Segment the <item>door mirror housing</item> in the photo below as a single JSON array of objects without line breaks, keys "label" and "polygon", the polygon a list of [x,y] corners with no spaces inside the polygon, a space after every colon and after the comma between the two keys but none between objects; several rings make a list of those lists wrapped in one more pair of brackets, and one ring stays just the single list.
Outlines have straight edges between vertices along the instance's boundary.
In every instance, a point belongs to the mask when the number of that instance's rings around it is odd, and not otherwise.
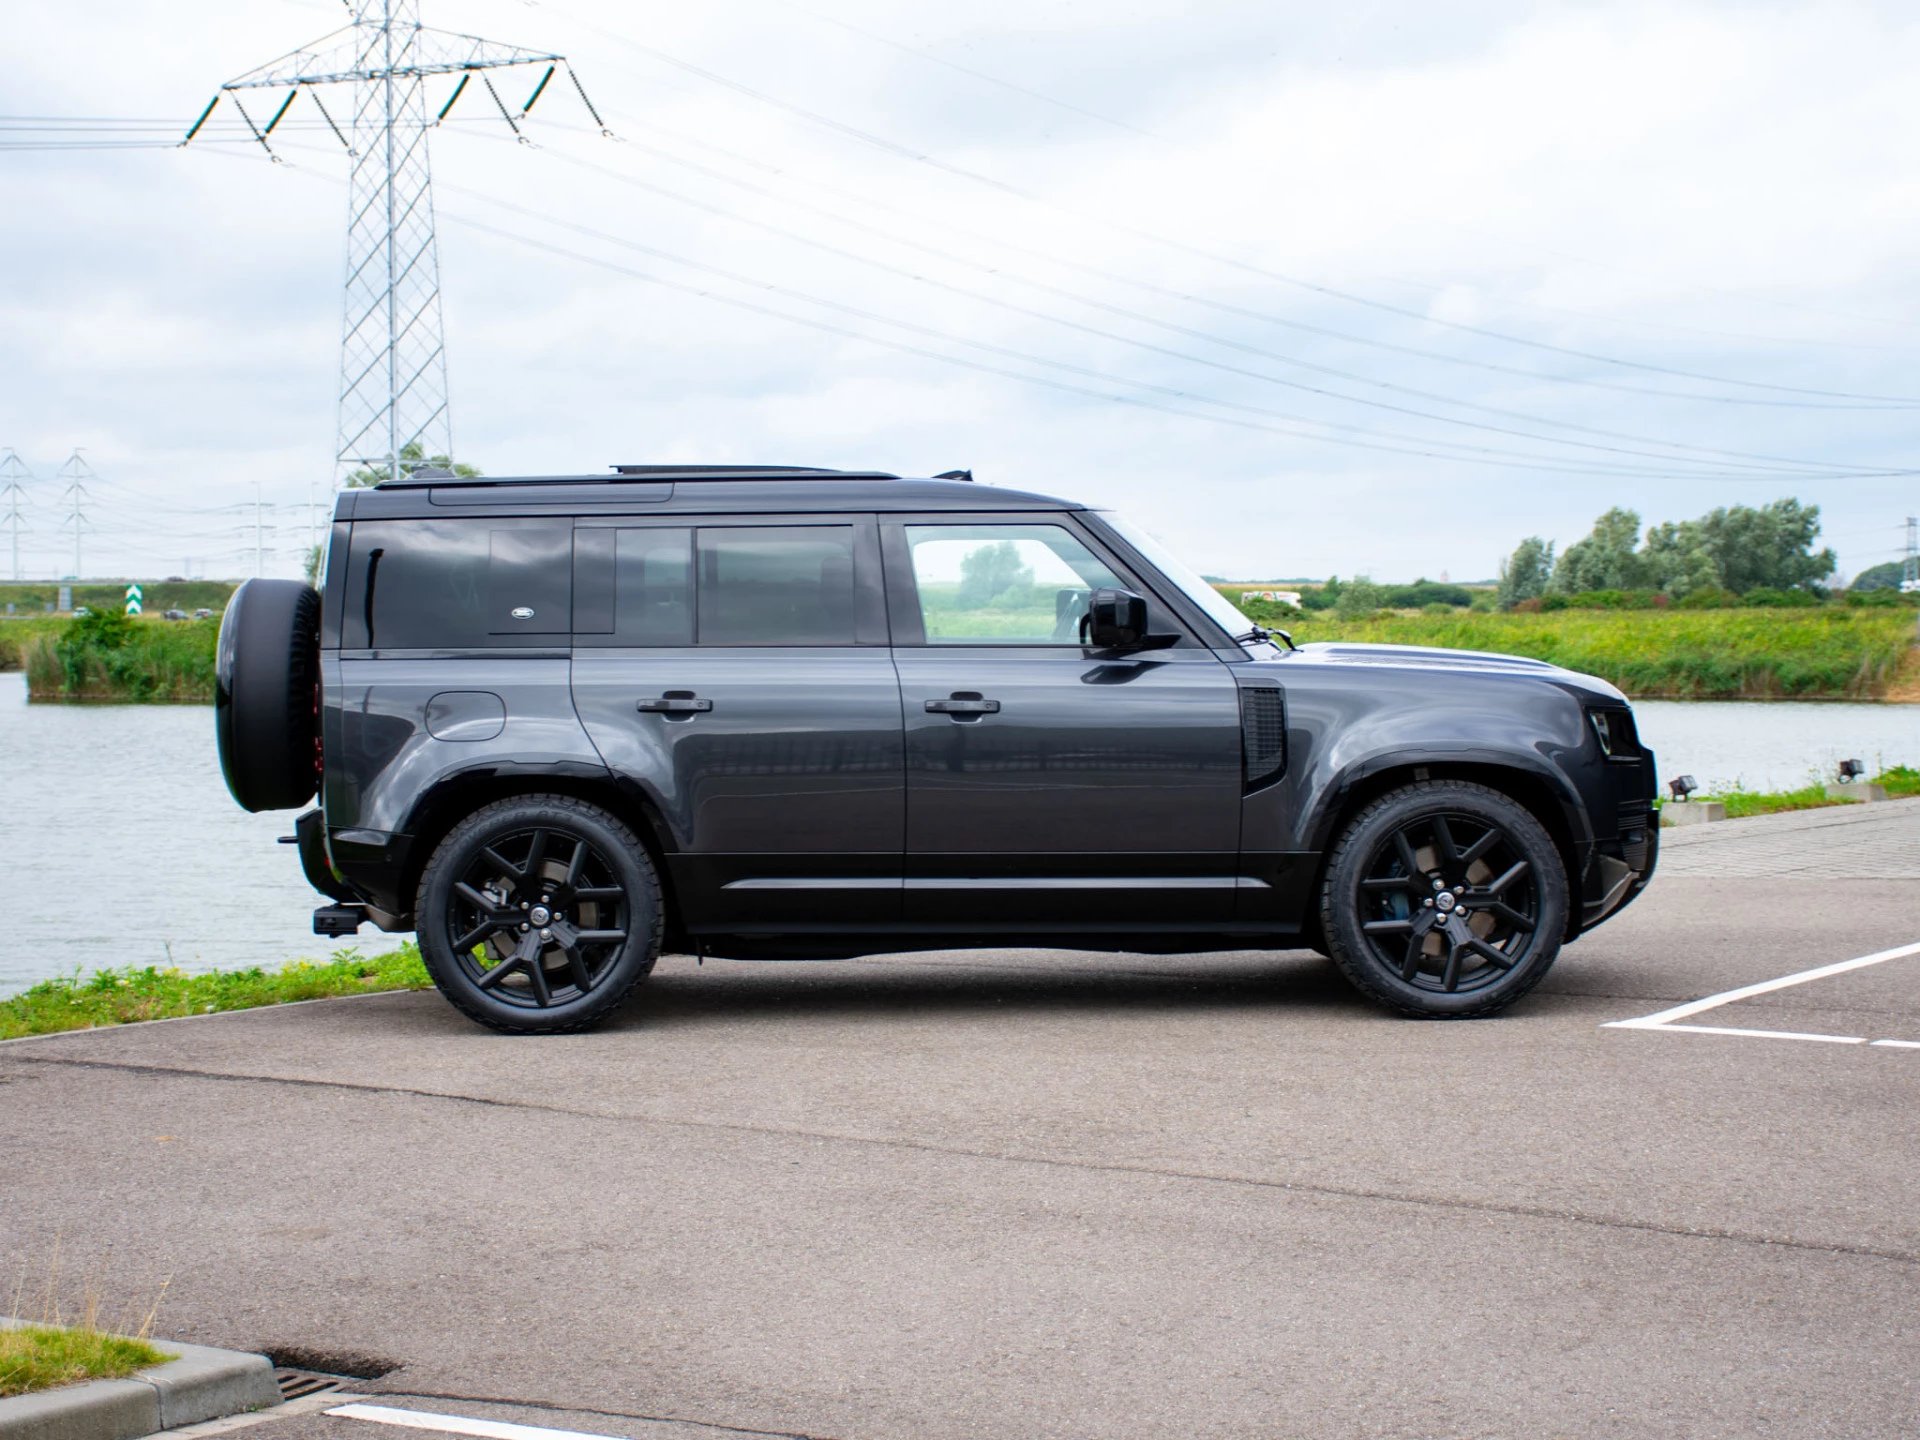
[{"label": "door mirror housing", "polygon": [[1095,648],[1109,650],[1139,649],[1147,640],[1147,601],[1137,593],[1117,588],[1098,588],[1090,596],[1087,620],[1088,642]]}]

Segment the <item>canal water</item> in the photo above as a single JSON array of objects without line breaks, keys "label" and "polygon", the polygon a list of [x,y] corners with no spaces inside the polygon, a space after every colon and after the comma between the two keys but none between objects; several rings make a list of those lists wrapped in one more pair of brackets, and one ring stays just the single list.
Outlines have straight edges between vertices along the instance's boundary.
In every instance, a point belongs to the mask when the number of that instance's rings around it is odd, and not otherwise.
[{"label": "canal water", "polygon": [[[310,913],[320,899],[304,884],[293,849],[273,842],[291,829],[291,813],[248,815],[231,802],[218,771],[209,707],[28,706],[22,674],[0,674],[0,907],[6,943],[0,946],[0,996],[49,976],[114,966],[177,965],[186,971],[277,964],[358,944],[364,951],[395,943],[370,929],[355,941],[328,941],[310,935]],[[1643,702],[1636,706],[1642,737],[1658,754],[1661,779],[1690,772],[1707,788],[1787,789],[1833,773],[1840,758],[1860,758],[1872,769],[1898,763],[1920,766],[1920,706],[1773,702]]]}]

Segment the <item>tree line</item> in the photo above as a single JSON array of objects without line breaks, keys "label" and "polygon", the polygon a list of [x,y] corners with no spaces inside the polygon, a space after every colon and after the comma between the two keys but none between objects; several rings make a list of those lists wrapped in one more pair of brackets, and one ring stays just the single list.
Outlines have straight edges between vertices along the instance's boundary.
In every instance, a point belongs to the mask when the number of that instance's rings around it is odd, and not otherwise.
[{"label": "tree line", "polygon": [[1643,530],[1640,515],[1618,506],[1599,516],[1590,533],[1555,556],[1555,544],[1538,536],[1526,537],[1502,563],[1496,601],[1502,609],[1599,592],[1644,592],[1678,601],[1730,597],[1816,600],[1826,593],[1824,583],[1837,567],[1831,548],[1813,549],[1820,532],[1819,507],[1783,498],[1760,507],[1722,506],[1695,520],[1662,523]]}]

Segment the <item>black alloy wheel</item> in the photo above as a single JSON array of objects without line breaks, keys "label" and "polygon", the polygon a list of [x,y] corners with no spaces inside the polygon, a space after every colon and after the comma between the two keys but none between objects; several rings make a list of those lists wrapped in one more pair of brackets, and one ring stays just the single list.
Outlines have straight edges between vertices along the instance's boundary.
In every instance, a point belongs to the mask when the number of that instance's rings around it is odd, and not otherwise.
[{"label": "black alloy wheel", "polygon": [[1322,898],[1322,920],[1336,961],[1359,990],[1403,1013],[1424,1017],[1464,1017],[1491,1014],[1513,1003],[1541,980],[1557,955],[1567,922],[1567,882],[1559,852],[1537,819],[1512,798],[1486,787],[1462,782],[1424,782],[1393,792],[1363,810],[1344,831],[1330,863]]},{"label": "black alloy wheel", "polygon": [[659,944],[661,909],[657,877],[637,837],[610,814],[570,797],[536,796],[498,802],[467,818],[439,845],[422,878],[418,919],[423,957],[439,989],[454,1005],[482,1024],[511,1033],[545,1033],[585,1029],[612,1011],[652,968]]}]

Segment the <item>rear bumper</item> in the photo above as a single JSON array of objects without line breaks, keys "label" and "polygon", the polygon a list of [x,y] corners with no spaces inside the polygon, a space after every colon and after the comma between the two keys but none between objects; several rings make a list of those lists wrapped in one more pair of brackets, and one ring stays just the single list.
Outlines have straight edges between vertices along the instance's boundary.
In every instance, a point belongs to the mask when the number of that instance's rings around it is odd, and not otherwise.
[{"label": "rear bumper", "polygon": [[398,893],[411,853],[411,836],[354,829],[327,831],[322,810],[315,809],[302,815],[294,826],[304,876],[316,890],[338,903],[366,905],[369,919],[384,931],[403,931],[412,929],[410,897],[404,898]]}]

